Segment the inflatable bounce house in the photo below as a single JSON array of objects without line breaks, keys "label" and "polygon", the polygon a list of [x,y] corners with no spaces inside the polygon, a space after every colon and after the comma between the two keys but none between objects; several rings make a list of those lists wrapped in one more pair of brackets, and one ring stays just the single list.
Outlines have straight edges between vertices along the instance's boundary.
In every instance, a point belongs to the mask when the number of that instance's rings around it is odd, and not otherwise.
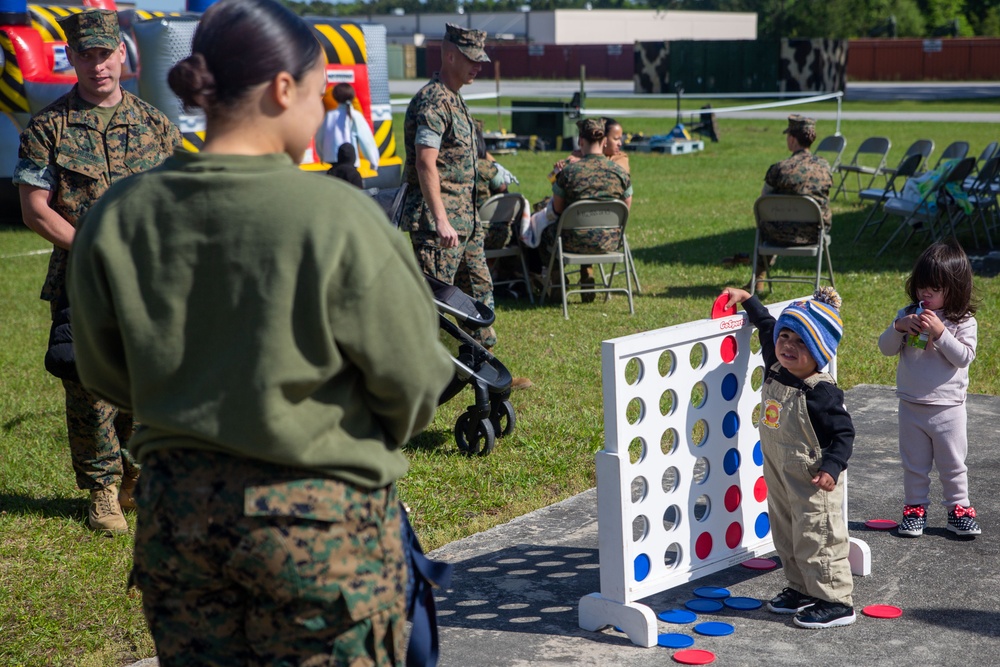
[{"label": "inflatable bounce house", "polygon": [[[94,8],[117,10],[128,55],[120,85],[160,109],[182,130],[185,148],[196,151],[204,142],[204,119],[200,114],[187,112],[166,83],[167,71],[179,60],[186,57],[201,13],[215,0],[187,0],[186,11],[170,13],[118,8],[113,0],[88,0],[60,5],[33,5],[24,0],[0,0],[0,206],[5,211],[18,210],[17,190],[10,183],[17,160],[19,136],[31,116],[71,89],[77,78],[66,56],[65,35],[57,22],[60,17]],[[352,84],[356,92],[355,106],[370,124],[379,147],[380,157],[377,171],[363,157],[360,169],[366,187],[393,187],[399,184],[403,161],[396,153],[389,94],[385,27],[377,24],[359,24],[328,18],[307,18],[327,54],[327,89],[342,81]],[[303,160],[302,169],[325,171],[330,166],[321,162],[311,147]],[[328,105],[335,104],[327,94]]]}]

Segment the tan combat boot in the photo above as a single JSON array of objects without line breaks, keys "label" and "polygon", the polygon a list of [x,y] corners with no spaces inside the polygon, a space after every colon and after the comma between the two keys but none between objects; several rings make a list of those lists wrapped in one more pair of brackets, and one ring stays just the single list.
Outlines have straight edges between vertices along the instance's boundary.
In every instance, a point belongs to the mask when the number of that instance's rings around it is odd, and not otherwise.
[{"label": "tan combat boot", "polygon": [[89,510],[88,523],[91,529],[99,532],[110,533],[128,533],[128,525],[117,499],[118,491],[116,485],[112,485],[103,488],[91,491],[91,498]]},{"label": "tan combat boot", "polygon": [[136,504],[134,495],[139,476],[139,472],[135,469],[131,469],[122,476],[121,487],[118,494],[118,502],[120,507],[123,512],[136,510]]}]

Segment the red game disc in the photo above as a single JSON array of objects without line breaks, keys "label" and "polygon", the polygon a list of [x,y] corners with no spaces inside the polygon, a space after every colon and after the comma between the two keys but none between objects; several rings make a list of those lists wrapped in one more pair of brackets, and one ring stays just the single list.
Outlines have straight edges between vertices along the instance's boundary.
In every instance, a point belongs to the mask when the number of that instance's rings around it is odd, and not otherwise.
[{"label": "red game disc", "polygon": [[747,568],[757,570],[770,570],[776,568],[777,564],[774,560],[765,558],[753,558],[742,562],[741,565]]},{"label": "red game disc", "polygon": [[865,526],[874,530],[891,530],[897,527],[899,525],[896,521],[889,519],[872,519],[865,522]]},{"label": "red game disc", "polygon": [[715,654],[709,651],[697,649],[688,649],[675,652],[672,657],[678,663],[689,665],[703,665],[712,663],[715,659]]},{"label": "red game disc", "polygon": [[901,609],[898,607],[890,605],[882,605],[870,605],[863,608],[862,613],[870,617],[882,619],[891,619],[900,617],[903,613]]}]

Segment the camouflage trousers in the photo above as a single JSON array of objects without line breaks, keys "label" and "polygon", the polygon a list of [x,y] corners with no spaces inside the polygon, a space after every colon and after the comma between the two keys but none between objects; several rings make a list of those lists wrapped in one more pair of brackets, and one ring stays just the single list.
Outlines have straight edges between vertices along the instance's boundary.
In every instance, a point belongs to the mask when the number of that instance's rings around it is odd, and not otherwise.
[{"label": "camouflage trousers", "polygon": [[795,245],[814,244],[817,240],[817,225],[813,223],[785,222],[763,221],[759,225],[762,240],[779,245]]},{"label": "camouflage trousers", "polygon": [[[563,251],[567,252],[580,253],[591,253],[612,252],[618,249],[621,237],[621,229],[582,229],[578,230],[563,231],[562,236]],[[550,224],[542,232],[539,248],[544,267],[548,267],[550,259],[555,252],[557,224]]]},{"label": "camouflage trousers", "polygon": [[484,231],[484,248],[488,250],[497,250],[502,249],[508,246],[514,237],[513,232],[513,225],[508,222],[499,221],[490,223],[483,223]]},{"label": "camouflage trousers", "polygon": [[138,474],[139,466],[124,445],[132,435],[134,426],[132,415],[94,396],[79,383],[63,380],[66,399],[66,419],[71,458],[78,488],[85,490],[92,490],[119,483],[123,475],[133,476]]},{"label": "camouflage trousers", "polygon": [[401,667],[404,663],[405,596],[407,573],[401,535],[401,511],[394,485],[371,491],[332,478],[304,478],[305,471],[215,453],[181,449],[153,452],[146,456],[138,487],[138,515],[132,580],[142,592],[144,613],[155,643],[161,667],[196,665],[212,666]]},{"label": "camouflage trousers", "polygon": [[[458,246],[451,248],[441,248],[438,242],[438,235],[433,232],[411,232],[411,242],[414,248],[418,264],[422,271],[442,281],[457,287],[463,292],[492,309],[494,308],[493,286],[490,272],[485,259],[484,240],[485,233],[482,225],[477,224],[472,236],[464,240],[460,238]],[[496,346],[497,338],[493,326],[481,329],[465,329],[475,340],[485,347],[490,348]]]}]

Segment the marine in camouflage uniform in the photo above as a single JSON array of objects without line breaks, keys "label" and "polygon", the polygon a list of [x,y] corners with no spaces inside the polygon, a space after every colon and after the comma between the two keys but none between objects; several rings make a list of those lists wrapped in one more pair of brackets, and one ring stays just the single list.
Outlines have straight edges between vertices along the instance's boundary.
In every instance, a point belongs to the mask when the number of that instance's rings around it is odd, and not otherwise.
[{"label": "marine in camouflage uniform", "polygon": [[[605,201],[624,200],[632,196],[632,187],[629,175],[625,171],[602,154],[588,154],[577,161],[568,164],[559,173],[552,187],[553,195],[563,198],[566,206],[581,200],[600,200]],[[569,230],[562,233],[563,251],[581,253],[594,253],[614,251],[618,248],[621,237],[620,230],[595,229],[591,230]],[[539,247],[541,252],[544,266],[548,266],[550,258],[555,251],[556,224],[551,224],[543,230]]]},{"label": "marine in camouflage uniform", "polygon": [[[34,116],[21,136],[17,165],[13,177],[13,183],[50,191],[49,207],[76,228],[89,208],[115,181],[159,165],[181,142],[180,132],[164,115],[151,106],[123,89],[121,103],[116,107],[97,107],[83,99],[77,86]],[[124,475],[131,478],[138,474],[138,466],[123,446],[133,431],[133,416],[94,396],[76,381],[64,380],[68,437],[78,488],[94,490],[117,484]],[[121,43],[116,12],[94,10],[68,16],[62,23],[72,49],[109,48],[112,43]],[[69,251],[54,245],[40,298],[50,302],[53,315],[66,305],[66,267]]]},{"label": "marine in camouflage uniform", "polygon": [[[478,218],[475,187],[478,176],[475,140],[475,125],[467,106],[457,91],[447,87],[439,72],[411,99],[404,120],[404,140],[406,156],[404,175],[408,188],[403,206],[401,228],[409,232],[418,264],[424,272],[448,284],[455,284],[456,275],[463,264],[467,267],[470,284],[461,289],[490,308],[494,307],[492,283],[484,252],[485,232]],[[440,196],[449,222],[459,236],[455,247],[442,247],[430,202],[425,199],[417,170],[417,145],[438,149],[436,164],[440,181]],[[445,40],[471,61],[484,62],[489,60],[484,51],[485,33],[477,30],[465,30],[448,23]],[[469,331],[475,339],[489,349],[496,344],[496,334],[491,328]]]},{"label": "marine in camouflage uniform", "polygon": [[[829,229],[832,223],[832,216],[829,205],[829,192],[832,186],[832,177],[829,163],[823,158],[810,153],[809,148],[815,138],[815,120],[792,114],[785,132],[790,135],[798,142],[799,149],[788,158],[770,166],[765,177],[764,194],[805,195],[816,201],[822,211],[824,226]],[[769,241],[781,244],[803,244],[816,242],[816,228],[812,225],[784,224],[767,222],[761,227],[762,235]]]}]

